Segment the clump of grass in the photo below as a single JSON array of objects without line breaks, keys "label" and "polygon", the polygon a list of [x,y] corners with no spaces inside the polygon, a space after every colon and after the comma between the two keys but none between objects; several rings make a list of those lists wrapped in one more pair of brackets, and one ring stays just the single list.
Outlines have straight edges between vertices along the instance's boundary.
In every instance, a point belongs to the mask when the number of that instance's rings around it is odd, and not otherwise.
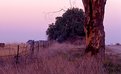
[{"label": "clump of grass", "polygon": [[106,55],[106,60],[105,58],[104,66],[106,69],[108,73],[109,74],[121,74],[121,60],[120,56],[116,55]]}]

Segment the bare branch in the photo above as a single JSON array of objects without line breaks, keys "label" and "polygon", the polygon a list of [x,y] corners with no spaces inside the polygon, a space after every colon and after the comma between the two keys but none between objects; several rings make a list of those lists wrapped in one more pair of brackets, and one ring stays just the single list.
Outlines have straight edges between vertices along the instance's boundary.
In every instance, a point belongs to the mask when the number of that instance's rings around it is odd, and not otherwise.
[{"label": "bare branch", "polygon": [[71,9],[72,7],[72,5],[71,0],[69,0],[70,6]]},{"label": "bare branch", "polygon": [[50,13],[55,13],[63,11],[65,12],[67,10],[61,9],[60,10],[52,12],[47,12]]}]

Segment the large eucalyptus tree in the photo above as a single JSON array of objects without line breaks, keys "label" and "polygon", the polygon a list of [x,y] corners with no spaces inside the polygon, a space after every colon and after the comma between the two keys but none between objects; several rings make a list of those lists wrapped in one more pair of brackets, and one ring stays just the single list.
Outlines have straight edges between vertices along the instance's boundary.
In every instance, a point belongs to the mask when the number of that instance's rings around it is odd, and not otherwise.
[{"label": "large eucalyptus tree", "polygon": [[104,14],[105,8],[106,0],[82,0],[83,2],[84,7],[85,11],[85,23],[84,27],[86,34],[86,48],[84,57],[85,59],[83,61],[83,69],[82,69],[84,74],[104,74],[103,66],[103,62],[105,54],[105,35],[103,23],[104,18]]}]

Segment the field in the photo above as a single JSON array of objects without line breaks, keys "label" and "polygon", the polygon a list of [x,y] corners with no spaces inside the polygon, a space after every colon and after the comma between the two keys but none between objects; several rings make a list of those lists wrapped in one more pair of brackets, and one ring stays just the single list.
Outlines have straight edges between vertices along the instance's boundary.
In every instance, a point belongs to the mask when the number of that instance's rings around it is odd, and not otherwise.
[{"label": "field", "polygon": [[[83,74],[81,73],[85,71],[81,71],[82,65],[82,58],[85,46],[86,45],[73,45],[65,43],[61,44],[57,43],[53,43],[52,45],[46,48],[40,47],[38,51],[35,47],[35,49],[33,54],[30,54],[30,50],[28,48],[26,44],[19,44],[20,45],[19,58],[17,64],[16,62],[16,58],[15,58],[17,51],[17,46],[18,44],[7,44],[5,48],[1,48],[0,51],[0,74]],[[106,72],[107,70],[109,74],[120,74],[121,72],[121,55],[119,51],[118,54],[116,50],[116,53],[113,47],[112,49],[112,46],[106,46],[106,57],[104,63],[104,68],[106,68]],[[119,47],[118,45],[117,47]]]},{"label": "field", "polygon": [[106,68],[109,74],[121,74],[121,45],[109,45],[111,46],[106,46],[106,56],[104,65]]},{"label": "field", "polygon": [[17,48],[18,50],[17,46],[18,44],[20,49],[19,53],[23,53],[23,52],[27,51],[27,47],[26,44],[22,43],[20,44],[14,43],[12,44],[6,44],[4,48],[0,48],[0,56],[9,56],[17,54]]}]

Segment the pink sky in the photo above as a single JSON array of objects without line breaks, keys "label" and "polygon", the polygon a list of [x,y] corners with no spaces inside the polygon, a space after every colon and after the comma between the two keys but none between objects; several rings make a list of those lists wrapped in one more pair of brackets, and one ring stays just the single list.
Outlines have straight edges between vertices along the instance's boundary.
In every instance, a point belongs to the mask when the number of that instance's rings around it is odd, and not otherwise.
[{"label": "pink sky", "polygon": [[[45,32],[48,26],[48,24],[54,22],[56,16],[60,15],[64,12],[63,11],[56,13],[50,13],[56,11],[63,9],[65,10],[70,7],[69,0],[0,0],[0,32],[1,36],[0,38],[0,42],[15,42],[26,41],[29,39],[39,40],[42,39],[46,39],[46,37],[47,37]],[[113,43],[120,42],[121,44],[121,31],[121,24],[120,26],[121,20],[121,10],[120,6],[121,4],[121,0],[108,0],[107,2],[106,9],[104,25],[105,25],[106,37],[106,43]],[[76,7],[83,8],[83,6],[81,0],[71,0],[72,2],[72,6]],[[116,34],[119,33],[120,33],[120,34]]]}]

